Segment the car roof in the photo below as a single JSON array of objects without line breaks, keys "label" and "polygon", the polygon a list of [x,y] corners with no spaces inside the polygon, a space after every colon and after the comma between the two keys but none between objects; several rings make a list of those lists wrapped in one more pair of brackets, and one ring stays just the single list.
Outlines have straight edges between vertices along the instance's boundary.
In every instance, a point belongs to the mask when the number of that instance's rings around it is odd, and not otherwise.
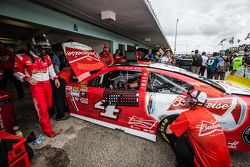
[{"label": "car roof", "polygon": [[172,72],[180,73],[194,78],[199,78],[199,75],[195,74],[191,72],[176,66],[169,65],[161,63],[151,63],[150,65],[144,64],[143,65],[136,63],[125,63],[123,64],[112,65],[115,66],[125,66],[142,67],[151,68],[155,69],[164,70]]},{"label": "car roof", "polygon": [[146,65],[141,65],[137,63],[127,63],[123,64],[115,65],[116,66],[124,66],[139,67],[150,68],[155,69],[164,70],[176,73],[182,74],[189,77],[193,78],[202,82],[204,82],[215,88],[220,90],[221,91],[225,92],[225,89],[220,85],[209,79],[199,75],[186,70],[179,67],[165,64],[161,63],[151,63],[150,65],[144,64]]}]

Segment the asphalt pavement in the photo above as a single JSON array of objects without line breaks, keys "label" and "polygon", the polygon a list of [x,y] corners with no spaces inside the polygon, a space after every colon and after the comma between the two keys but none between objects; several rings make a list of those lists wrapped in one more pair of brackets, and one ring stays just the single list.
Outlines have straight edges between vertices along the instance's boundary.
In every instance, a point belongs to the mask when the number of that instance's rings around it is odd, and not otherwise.
[{"label": "asphalt pavement", "polygon": [[[114,130],[73,118],[69,120],[59,123],[62,128],[56,129],[58,133],[58,136],[52,139],[46,138],[42,145],[38,146],[31,145],[33,146],[35,152],[35,156],[32,162],[32,166],[37,167],[41,167],[45,166],[50,167],[58,166],[63,167],[111,167],[115,166],[124,167],[175,167],[175,157],[169,145],[158,136],[156,142],[149,141],[145,139],[130,135],[118,130]],[[250,152],[243,152],[241,153],[231,153],[231,157],[234,167],[250,167]],[[58,122],[53,122],[54,126],[58,126]],[[63,128],[62,124],[65,124]]]},{"label": "asphalt pavement", "polygon": [[[29,144],[34,150],[34,157],[31,162],[31,167],[109,167],[116,166],[123,167],[127,166],[132,167],[175,167],[175,157],[169,145],[158,136],[156,142],[149,141],[145,139],[127,134],[118,130],[113,130],[78,119],[71,117],[69,120],[56,122],[54,118],[51,118],[53,129],[57,132],[57,136],[54,138],[45,137],[44,141],[39,145]],[[14,101],[14,107],[16,112],[16,116],[18,120],[18,124],[26,137],[32,130],[37,136],[42,133],[37,119],[35,116],[35,112],[31,98],[27,95],[24,99],[18,101]],[[231,153],[231,157],[234,167],[250,167],[250,152],[239,152],[237,153]]]}]

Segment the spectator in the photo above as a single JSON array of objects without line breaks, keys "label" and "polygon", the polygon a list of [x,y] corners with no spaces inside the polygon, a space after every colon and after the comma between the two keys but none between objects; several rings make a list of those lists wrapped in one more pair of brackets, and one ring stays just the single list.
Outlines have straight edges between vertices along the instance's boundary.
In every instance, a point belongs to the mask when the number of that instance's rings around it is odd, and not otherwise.
[{"label": "spectator", "polygon": [[103,52],[102,51],[99,55],[101,59],[104,63],[106,63],[107,66],[114,64],[114,60],[112,55],[109,51],[109,47],[106,43],[105,45],[104,43]]},{"label": "spectator", "polygon": [[53,52],[51,58],[55,72],[56,74],[60,72],[60,62],[59,55],[60,57],[60,52],[56,51],[58,52]]},{"label": "spectator", "polygon": [[214,52],[212,57],[209,57],[208,61],[207,72],[207,78],[212,79],[213,79],[214,74],[216,70],[218,61],[217,58],[217,52]]},{"label": "spectator", "polygon": [[143,54],[141,54],[143,53],[139,51],[137,47],[136,47],[135,51],[137,58],[138,59],[142,59]]},{"label": "spectator", "polygon": [[65,55],[63,51],[60,51],[59,56],[60,54],[59,58],[60,62],[60,70],[62,70],[64,68],[69,66],[69,64]]},{"label": "spectator", "polygon": [[155,62],[160,62],[161,53],[159,51],[155,53],[154,63]]},{"label": "spectator", "polygon": [[155,57],[155,54],[151,52],[153,51],[151,50],[149,50],[148,53],[149,59],[152,61],[154,61]]},{"label": "spectator", "polygon": [[[232,167],[229,151],[227,147],[226,139],[224,133],[222,129],[217,121],[208,109],[204,106],[207,100],[207,96],[206,93],[199,91],[191,91],[185,100],[186,104],[190,108],[188,111],[182,112],[174,122],[168,126],[166,132],[170,134],[174,133],[175,136],[180,137],[186,132],[190,143],[192,146],[194,153],[194,158],[188,161],[190,165],[187,165],[181,155],[183,155],[183,150],[179,150],[176,156],[177,162],[189,166],[193,166],[191,161],[194,160],[195,166],[218,167]],[[175,148],[178,143],[178,138],[177,141],[172,147]],[[192,150],[189,155],[192,154]],[[177,151],[175,149],[175,154]]]},{"label": "spectator", "polygon": [[220,77],[220,80],[224,80],[226,71],[227,69],[227,64],[225,58],[220,55],[220,56],[217,57],[217,61],[218,61],[216,69],[214,76],[215,80],[218,80]]},{"label": "spectator", "polygon": [[15,86],[16,90],[18,94],[18,97],[19,99],[24,97],[24,94],[22,86],[20,82],[16,78],[13,74],[13,69],[15,61],[15,54],[11,51],[10,50],[5,48],[2,42],[0,40],[0,70],[2,73],[2,78],[0,81],[0,89],[6,90],[8,80],[11,80]]},{"label": "spectator", "polygon": [[202,59],[201,55],[200,55],[198,50],[195,50],[195,54],[192,56],[193,62],[191,69],[192,72],[198,74],[199,74],[201,65],[202,65]]},{"label": "spectator", "polygon": [[50,78],[52,78],[56,87],[59,88],[60,84],[54,70],[50,57],[46,53],[46,49],[52,48],[48,40],[44,34],[33,36],[28,45],[28,54],[18,55],[15,59],[14,71],[14,75],[20,80],[24,82],[25,81],[29,83],[32,96],[35,108],[36,108],[38,117],[43,131],[48,137],[53,137],[57,135],[52,129],[49,117],[48,111],[52,106],[52,90],[50,82]]},{"label": "spectator", "polygon": [[244,64],[245,68],[244,77],[250,78],[250,52],[246,52],[244,58]]},{"label": "spectator", "polygon": [[53,89],[53,93],[55,94],[54,99],[56,110],[56,118],[55,116],[56,121],[66,120],[70,118],[69,114],[65,114],[68,112],[69,112],[68,104],[67,104],[65,91],[66,85],[66,78],[70,78],[68,76],[73,74],[73,72],[70,68],[66,70],[66,67],[62,72],[58,73],[58,79],[60,83],[60,87],[56,87],[55,85],[52,85]]},{"label": "spectator", "polygon": [[161,62],[165,64],[171,65],[171,54],[170,49],[166,49],[162,57],[161,58]]},{"label": "spectator", "polygon": [[233,66],[233,70],[232,74],[234,74],[236,70],[238,70],[243,63],[243,61],[244,51],[239,51],[236,55],[236,57],[234,57],[232,65]]},{"label": "spectator", "polygon": [[202,52],[202,57],[201,55],[202,59],[202,65],[200,69],[200,75],[204,76],[205,71],[207,67],[208,59],[208,58],[206,54],[206,52]]},{"label": "spectator", "polygon": [[118,48],[113,56],[114,58],[114,64],[118,64],[126,62],[126,59],[122,56],[120,55],[120,51]]}]

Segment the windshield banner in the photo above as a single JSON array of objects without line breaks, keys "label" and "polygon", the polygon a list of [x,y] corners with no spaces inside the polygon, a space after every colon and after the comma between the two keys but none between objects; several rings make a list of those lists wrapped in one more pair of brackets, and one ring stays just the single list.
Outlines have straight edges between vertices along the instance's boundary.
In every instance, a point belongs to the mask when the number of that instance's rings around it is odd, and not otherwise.
[{"label": "windshield banner", "polygon": [[66,42],[68,43],[63,43],[62,45],[64,52],[65,55],[79,82],[81,81],[90,75],[90,71],[101,69],[101,68],[105,67],[105,65],[100,59],[98,55],[99,54],[96,54],[92,48],[86,45],[75,42]]}]

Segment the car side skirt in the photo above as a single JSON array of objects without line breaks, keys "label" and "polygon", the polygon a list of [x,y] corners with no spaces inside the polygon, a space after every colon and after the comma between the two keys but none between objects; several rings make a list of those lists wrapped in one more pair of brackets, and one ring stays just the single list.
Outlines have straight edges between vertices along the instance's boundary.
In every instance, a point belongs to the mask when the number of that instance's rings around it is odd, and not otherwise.
[{"label": "car side skirt", "polygon": [[117,129],[122,130],[126,133],[136,136],[144,138],[155,142],[156,140],[156,136],[157,135],[151,134],[137,130],[125,127],[122,126],[116,125],[102,121],[98,120],[83,116],[72,113],[70,115],[77,118],[93,123],[99,125],[113,129]]}]

